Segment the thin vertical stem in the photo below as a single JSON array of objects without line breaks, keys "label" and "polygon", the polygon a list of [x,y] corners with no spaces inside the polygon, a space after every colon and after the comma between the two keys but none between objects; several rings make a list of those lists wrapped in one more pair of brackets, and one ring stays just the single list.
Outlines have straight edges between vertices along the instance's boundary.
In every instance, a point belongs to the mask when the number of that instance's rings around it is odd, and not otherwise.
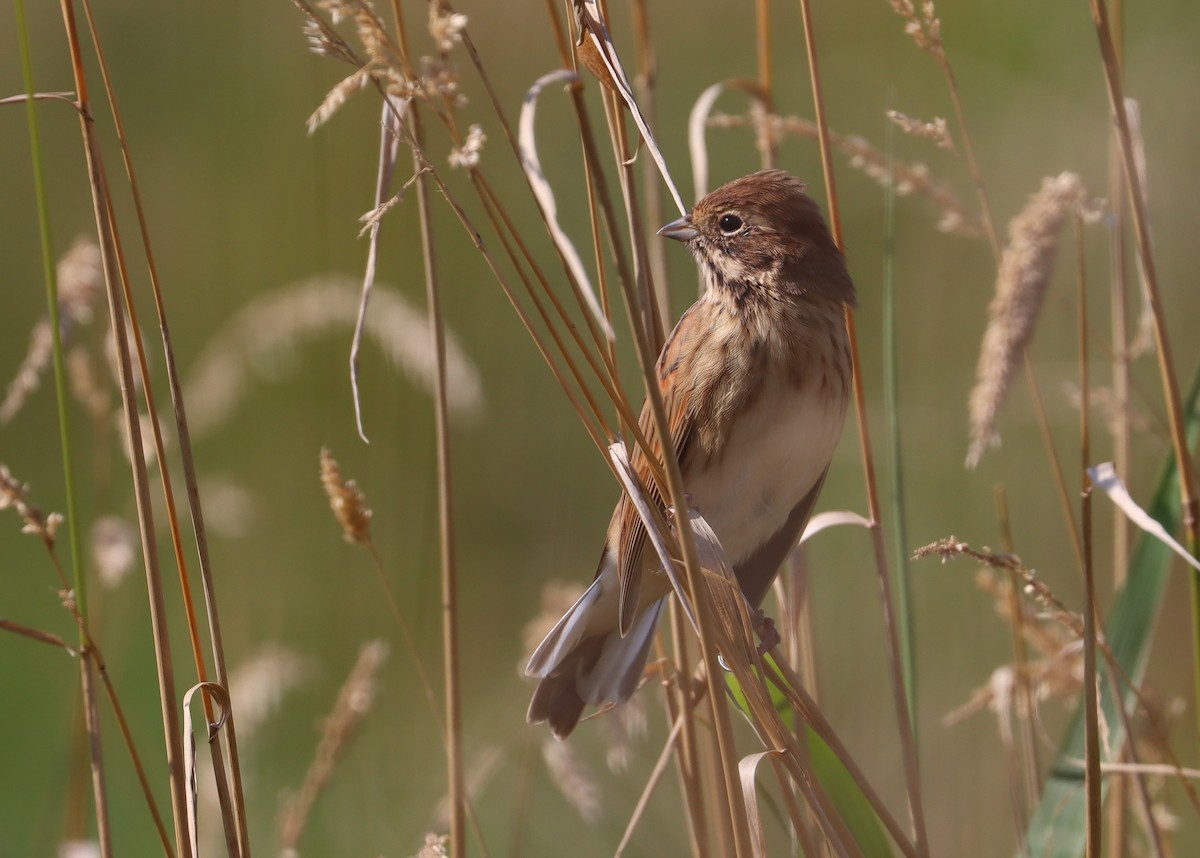
[{"label": "thin vertical stem", "polygon": [[775,168],[778,158],[778,139],[773,121],[774,113],[772,54],[770,38],[771,29],[770,10],[770,0],[755,0],[756,30],[757,81],[760,91],[760,99],[755,99],[751,106],[752,114],[757,114],[756,131],[756,139],[761,150],[762,166],[765,169]]},{"label": "thin vertical stem", "polygon": [[[443,639],[448,787],[450,814],[450,854],[458,858],[466,855],[463,766],[462,753],[462,724],[458,622],[458,591],[454,529],[448,405],[447,400],[445,338],[427,182],[423,173],[418,179],[418,205],[430,326],[435,345],[436,374],[435,401],[441,566]],[[422,133],[419,113],[412,111],[413,136],[421,145]]]},{"label": "thin vertical stem", "polygon": [[140,419],[136,406],[128,335],[119,287],[120,275],[116,263],[115,239],[107,203],[109,193],[91,118],[90,103],[72,0],[60,0],[71,60],[80,115],[81,131],[105,276],[111,324],[119,362],[123,408],[128,435],[132,477],[139,520],[158,675],[158,682],[163,720],[167,772],[169,777],[177,851],[182,856],[190,856],[190,844],[185,832],[187,814],[184,793],[179,703],[176,697],[169,634],[146,466],[142,446]]},{"label": "thin vertical stem", "polygon": [[[920,855],[928,855],[928,847],[912,713],[906,698],[900,655],[899,637],[893,613],[890,580],[881,520],[881,514],[855,324],[854,311],[848,306],[844,312],[854,371],[853,376],[858,427],[871,522],[870,530],[879,582],[884,623],[886,631],[894,702],[902,746],[908,803],[912,822],[915,848]],[[832,160],[828,125],[825,114],[810,0],[800,0],[814,103],[832,234],[839,248],[844,248],[844,243]]]},{"label": "thin vertical stem", "polygon": [[1100,858],[1102,842],[1102,778],[1100,768],[1099,718],[1096,656],[1097,633],[1094,572],[1092,558],[1091,480],[1087,471],[1090,463],[1089,376],[1088,370],[1086,281],[1081,220],[1077,213],[1075,218],[1078,294],[1078,319],[1081,403],[1080,431],[1081,439],[1081,542],[1085,588],[1084,623],[1084,667],[1083,684],[1085,719],[1085,741],[1087,820],[1087,858]]},{"label": "thin vertical stem", "polygon": [[112,854],[112,839],[104,774],[102,745],[95,682],[91,652],[85,647],[80,654],[80,665],[83,696],[83,704],[93,780],[93,791],[96,798],[96,812],[99,847],[102,858],[109,858]]},{"label": "thin vertical stem", "polygon": [[[1029,674],[1029,663],[1025,638],[1024,610],[1021,603],[1022,583],[1016,570],[1008,569],[1010,627],[1012,634],[1016,683],[1016,720],[1020,727],[1019,754],[1020,779],[1014,788],[1013,809],[1020,855],[1029,856],[1027,839],[1028,815],[1038,792],[1038,768],[1035,737],[1033,729],[1034,701]],[[1003,484],[996,484],[994,492],[995,504],[1001,535],[1001,544],[1006,553],[1015,554],[1015,548],[1006,494]]]},{"label": "thin vertical stem", "polygon": [[890,471],[892,556],[896,571],[901,659],[906,697],[910,713],[916,711],[917,683],[914,634],[905,517],[901,432],[899,416],[899,394],[897,329],[895,286],[896,227],[893,164],[895,124],[888,121],[886,131],[889,180],[885,188],[885,205],[883,299],[884,398]]}]

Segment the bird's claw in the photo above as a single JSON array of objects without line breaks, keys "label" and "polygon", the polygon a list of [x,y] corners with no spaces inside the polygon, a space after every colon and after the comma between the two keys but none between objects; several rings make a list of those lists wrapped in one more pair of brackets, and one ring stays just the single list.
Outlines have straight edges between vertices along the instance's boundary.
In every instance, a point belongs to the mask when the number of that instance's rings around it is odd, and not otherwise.
[{"label": "bird's claw", "polygon": [[774,620],[767,616],[760,607],[755,613],[752,620],[752,627],[758,634],[761,642],[758,648],[758,653],[760,657],[770,651],[781,642],[781,638],[776,628]]}]

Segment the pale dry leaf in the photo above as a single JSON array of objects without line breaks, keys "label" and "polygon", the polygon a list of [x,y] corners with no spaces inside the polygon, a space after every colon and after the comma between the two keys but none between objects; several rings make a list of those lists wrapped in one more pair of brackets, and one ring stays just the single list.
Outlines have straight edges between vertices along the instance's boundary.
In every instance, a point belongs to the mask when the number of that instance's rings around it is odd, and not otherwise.
[{"label": "pale dry leaf", "polygon": [[578,80],[578,75],[568,70],[560,70],[541,76],[527,92],[520,114],[518,128],[518,143],[523,168],[557,251],[583,297],[587,307],[610,343],[615,340],[615,334],[601,307],[590,279],[574,244],[559,223],[555,196],[551,185],[544,174],[538,154],[534,125],[539,96],[546,87],[558,83],[566,84]]}]

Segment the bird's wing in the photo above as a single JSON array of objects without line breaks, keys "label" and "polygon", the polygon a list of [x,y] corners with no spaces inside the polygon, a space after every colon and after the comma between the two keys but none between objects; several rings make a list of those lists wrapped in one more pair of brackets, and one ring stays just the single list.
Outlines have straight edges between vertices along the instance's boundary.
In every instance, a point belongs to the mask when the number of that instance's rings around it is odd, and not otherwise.
[{"label": "bird's wing", "polygon": [[783,526],[766,542],[747,558],[735,567],[734,571],[740,587],[751,605],[757,609],[765,597],[781,565],[799,539],[812,514],[817,498],[821,491],[828,470],[827,466],[810,490],[793,508]]},{"label": "bird's wing", "polygon": [[[634,622],[640,599],[640,588],[647,534],[642,520],[627,496],[623,494],[614,513],[610,534],[610,546],[616,549],[620,598],[618,620],[621,636],[627,634]],[[672,336],[668,341],[658,362],[659,389],[663,399],[673,448],[680,464],[687,460],[695,423],[695,410],[691,402],[691,388],[669,382],[672,377],[687,377],[687,372],[679,372],[679,361],[690,358]],[[662,494],[654,479],[645,454],[640,447],[635,445],[631,457],[631,465],[652,501],[665,510]],[[650,403],[645,402],[639,420],[639,424],[654,460],[661,461],[663,447],[651,412]]]}]

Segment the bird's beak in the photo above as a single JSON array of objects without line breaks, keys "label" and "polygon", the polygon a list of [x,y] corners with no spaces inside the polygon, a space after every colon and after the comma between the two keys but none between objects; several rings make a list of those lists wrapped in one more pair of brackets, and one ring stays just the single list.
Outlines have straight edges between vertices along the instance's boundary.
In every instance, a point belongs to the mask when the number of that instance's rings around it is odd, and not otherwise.
[{"label": "bird's beak", "polygon": [[684,242],[690,241],[698,236],[698,232],[693,226],[690,219],[690,215],[686,215],[667,224],[657,231],[658,235]]}]

